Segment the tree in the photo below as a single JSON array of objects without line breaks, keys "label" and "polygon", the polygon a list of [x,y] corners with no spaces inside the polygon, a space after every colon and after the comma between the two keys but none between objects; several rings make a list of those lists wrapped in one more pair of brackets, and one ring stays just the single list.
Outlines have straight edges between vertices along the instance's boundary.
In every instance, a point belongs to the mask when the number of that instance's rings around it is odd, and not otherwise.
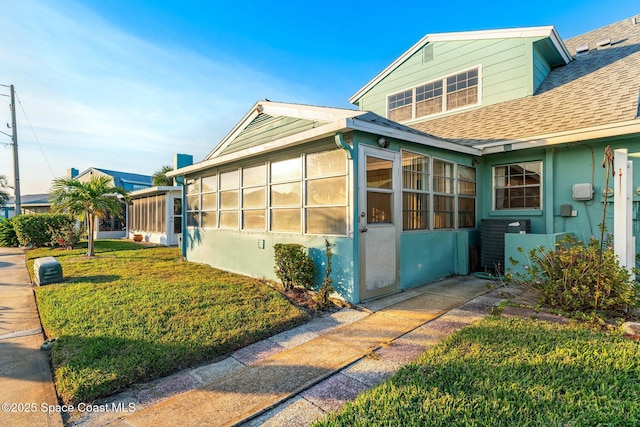
[{"label": "tree", "polygon": [[168,172],[173,171],[173,167],[166,165],[163,166],[152,175],[152,182],[154,186],[173,186],[173,178],[165,176]]},{"label": "tree", "polygon": [[10,196],[6,189],[11,188],[5,175],[0,175],[0,207],[4,207],[9,200]]},{"label": "tree", "polygon": [[130,199],[126,190],[120,187],[113,186],[111,177],[103,176],[97,176],[86,182],[81,182],[76,179],[62,178],[53,179],[52,206],[55,211],[65,211],[81,220],[87,219],[88,237],[88,257],[94,256],[94,232],[98,217],[104,219],[108,214],[117,215],[122,214],[122,204],[118,194],[128,203]]}]

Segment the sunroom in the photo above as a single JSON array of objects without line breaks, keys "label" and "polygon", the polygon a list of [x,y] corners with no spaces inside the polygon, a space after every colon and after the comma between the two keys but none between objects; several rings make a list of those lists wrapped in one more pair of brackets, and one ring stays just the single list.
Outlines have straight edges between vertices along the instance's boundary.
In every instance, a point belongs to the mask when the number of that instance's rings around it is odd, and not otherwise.
[{"label": "sunroom", "polygon": [[347,301],[355,302],[417,286],[453,274],[467,274],[469,270],[469,248],[476,241],[475,149],[452,144],[367,112],[268,102],[256,105],[204,161],[169,173],[185,178],[184,205],[183,255],[190,261],[206,263],[218,268],[257,277],[275,279],[273,246],[278,243],[299,243],[307,247],[318,268],[317,285],[322,281],[325,239],[335,244],[332,276],[336,292]]}]

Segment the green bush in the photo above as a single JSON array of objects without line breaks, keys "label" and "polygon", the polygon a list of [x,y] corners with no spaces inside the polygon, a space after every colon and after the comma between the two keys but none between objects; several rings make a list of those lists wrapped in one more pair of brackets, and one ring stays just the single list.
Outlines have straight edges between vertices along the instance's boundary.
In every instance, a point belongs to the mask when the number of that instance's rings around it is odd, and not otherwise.
[{"label": "green bush", "polygon": [[20,215],[13,218],[12,220],[19,243],[23,246],[42,247],[42,246],[51,245],[52,239],[52,230],[68,229],[70,227],[75,225],[75,220],[67,214],[32,214],[28,215]]},{"label": "green bush", "polygon": [[0,219],[0,246],[7,247],[15,247],[19,244],[17,236],[14,227],[12,219]]},{"label": "green bush", "polygon": [[294,286],[303,287],[309,289],[313,288],[316,270],[314,262],[308,254],[305,247],[300,244],[274,244],[275,256],[275,271],[276,275],[281,281],[285,290],[291,290]]},{"label": "green bush", "polygon": [[[542,303],[567,311],[580,312],[593,311],[595,317],[599,311],[606,312],[616,312],[625,311],[638,305],[639,301],[636,288],[627,269],[622,266],[612,248],[608,246],[601,250],[600,243],[593,238],[587,245],[570,235],[558,243],[555,251],[540,247],[530,250],[528,256],[530,263],[524,266],[526,272],[515,277],[516,281],[521,281],[530,285],[540,291]],[[515,265],[519,262],[511,259],[511,263]],[[521,253],[525,251],[518,247]]]}]

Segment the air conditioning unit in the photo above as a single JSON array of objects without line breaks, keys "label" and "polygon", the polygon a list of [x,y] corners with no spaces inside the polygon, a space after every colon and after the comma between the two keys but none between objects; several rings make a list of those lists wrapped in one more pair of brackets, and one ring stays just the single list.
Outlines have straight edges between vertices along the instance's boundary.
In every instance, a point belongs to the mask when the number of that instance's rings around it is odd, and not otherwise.
[{"label": "air conditioning unit", "polygon": [[531,229],[531,224],[529,219],[483,219],[481,222],[481,266],[490,271],[501,275],[505,271],[504,249],[504,235],[507,233],[530,233]]}]

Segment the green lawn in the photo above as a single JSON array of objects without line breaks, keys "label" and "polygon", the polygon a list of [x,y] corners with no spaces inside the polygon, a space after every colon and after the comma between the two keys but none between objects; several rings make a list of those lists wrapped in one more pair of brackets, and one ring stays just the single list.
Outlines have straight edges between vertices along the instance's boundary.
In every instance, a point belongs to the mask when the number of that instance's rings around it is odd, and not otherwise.
[{"label": "green lawn", "polygon": [[315,424],[319,426],[493,426],[637,426],[640,419],[640,343],[618,335],[598,331],[582,326],[564,326],[533,320],[490,317],[478,324],[464,329],[448,338],[440,345],[429,350],[413,364],[403,368],[390,380],[360,396],[341,411]]},{"label": "green lawn", "polygon": [[47,336],[59,338],[51,352],[57,389],[66,403],[83,402],[109,395],[130,385],[164,375],[225,354],[306,321],[307,316],[274,290],[258,280],[217,270],[208,266],[181,261],[177,248],[149,247],[129,242],[96,241],[96,258],[90,260],[82,256],[87,249],[67,250],[40,249],[27,251],[28,267],[32,271],[33,259],[44,256],[55,256],[62,264],[65,282],[36,288],[36,297],[42,323]]}]

